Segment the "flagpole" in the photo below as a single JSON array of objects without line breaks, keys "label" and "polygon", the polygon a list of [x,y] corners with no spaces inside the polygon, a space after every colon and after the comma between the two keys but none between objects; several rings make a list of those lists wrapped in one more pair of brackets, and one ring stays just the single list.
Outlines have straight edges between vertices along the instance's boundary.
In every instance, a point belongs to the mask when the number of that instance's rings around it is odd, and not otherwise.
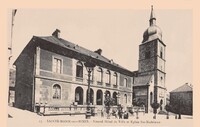
[{"label": "flagpole", "polygon": [[9,55],[8,59],[9,61],[8,60],[9,63],[8,63],[10,67],[10,61],[12,56],[12,48],[13,34],[14,20],[15,14],[16,16],[17,9],[13,9],[12,11],[11,24],[11,35],[10,42],[8,47]]}]

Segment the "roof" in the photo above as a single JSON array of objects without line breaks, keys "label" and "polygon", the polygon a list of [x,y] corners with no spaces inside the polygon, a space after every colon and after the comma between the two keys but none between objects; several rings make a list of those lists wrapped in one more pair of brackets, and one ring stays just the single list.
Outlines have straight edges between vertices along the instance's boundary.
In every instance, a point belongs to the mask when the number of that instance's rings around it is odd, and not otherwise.
[{"label": "roof", "polygon": [[68,41],[61,38],[58,38],[54,36],[33,36],[35,37],[46,41],[57,45],[62,47],[73,51],[78,53],[86,55],[93,58],[94,59],[96,59],[112,65],[118,68],[122,69],[131,73],[132,73],[131,71],[121,66],[114,62],[113,61],[112,59],[109,59],[105,57],[102,55],[98,54],[98,53],[87,49],[78,45]]},{"label": "roof", "polygon": [[187,83],[185,84],[170,92],[171,93],[182,92],[186,92],[193,91],[192,86],[191,86]]},{"label": "roof", "polygon": [[152,76],[153,75],[147,75],[143,76],[135,77],[133,86],[142,86],[149,85],[150,80],[151,82]]}]

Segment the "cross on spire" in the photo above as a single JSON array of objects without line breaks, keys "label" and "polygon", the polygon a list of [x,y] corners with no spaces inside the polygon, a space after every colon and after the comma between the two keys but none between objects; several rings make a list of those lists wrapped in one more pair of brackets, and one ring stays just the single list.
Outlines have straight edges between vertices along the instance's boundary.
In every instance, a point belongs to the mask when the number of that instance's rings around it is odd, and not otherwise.
[{"label": "cross on spire", "polygon": [[151,5],[151,11],[150,18],[149,23],[150,21],[150,26],[153,25],[157,24],[156,23],[156,19],[155,14],[153,10],[153,5]]}]

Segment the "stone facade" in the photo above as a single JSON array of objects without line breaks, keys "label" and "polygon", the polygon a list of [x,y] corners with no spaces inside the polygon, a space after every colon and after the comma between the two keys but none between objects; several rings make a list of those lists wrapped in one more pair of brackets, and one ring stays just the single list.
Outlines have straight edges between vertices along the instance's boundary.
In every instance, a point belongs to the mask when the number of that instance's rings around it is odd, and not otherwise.
[{"label": "stone facade", "polygon": [[[154,14],[153,13],[153,7],[151,13],[151,14],[149,22],[150,25],[143,35],[143,40],[139,47],[139,58],[138,71],[135,77],[134,78],[133,90],[135,93],[141,93],[134,97],[135,102],[136,101],[140,101],[144,104],[146,108],[146,112],[152,112],[152,109],[150,105],[151,103],[156,102],[160,104],[160,110],[163,110],[165,105],[166,105],[166,92],[165,81],[166,77],[165,68],[165,49],[166,45],[163,43],[162,38],[162,32],[160,28],[156,25],[156,19]],[[153,77],[153,82],[151,78],[148,77]]]},{"label": "stone facade", "polygon": [[[33,37],[29,43],[23,51],[18,58],[15,63],[17,71],[16,76],[16,107],[20,108],[34,111],[36,105],[56,106],[59,107],[65,106],[69,106],[73,104],[83,105],[87,105],[88,73],[84,64],[87,58],[93,59],[90,55],[86,58],[83,51],[83,54],[76,55],[76,53],[72,53],[72,49],[63,49],[59,46],[55,48],[50,42],[47,42],[38,37]],[[132,76],[132,72],[122,68],[116,64],[108,60],[108,63],[105,63],[105,61],[97,60],[96,65],[92,73],[91,80],[91,101],[92,105],[97,105],[101,107],[104,105],[104,97],[106,93],[109,93],[109,96],[115,99],[116,103],[120,104],[124,106],[132,106],[132,85],[133,81]],[[99,54],[95,53],[95,55],[101,57]],[[55,68],[60,70],[55,72]],[[52,38],[56,38],[53,35]],[[93,52],[88,50],[87,52]],[[30,48],[32,50],[30,53]],[[83,49],[78,49],[81,51]],[[101,72],[98,70],[101,69]],[[101,74],[101,77],[98,76]]]},{"label": "stone facade", "polygon": [[175,112],[173,113],[179,114],[180,111],[181,114],[188,115],[193,115],[193,90],[192,86],[187,83],[174,90],[170,92],[170,102],[171,108],[172,106],[171,112]]}]

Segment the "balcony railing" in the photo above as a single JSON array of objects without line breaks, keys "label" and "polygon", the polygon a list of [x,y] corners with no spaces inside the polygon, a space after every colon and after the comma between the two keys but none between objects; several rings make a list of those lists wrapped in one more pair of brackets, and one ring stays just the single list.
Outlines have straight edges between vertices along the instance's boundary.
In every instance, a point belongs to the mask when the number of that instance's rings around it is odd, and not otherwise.
[{"label": "balcony railing", "polygon": [[81,77],[76,77],[76,81],[83,82],[83,78]]},{"label": "balcony railing", "polygon": [[118,86],[119,85],[113,84],[113,88],[117,88]]},{"label": "balcony railing", "polygon": [[97,81],[97,85],[102,85],[103,83],[99,81]]},{"label": "balcony railing", "polygon": [[110,83],[106,83],[106,87],[110,87],[112,85]]}]

